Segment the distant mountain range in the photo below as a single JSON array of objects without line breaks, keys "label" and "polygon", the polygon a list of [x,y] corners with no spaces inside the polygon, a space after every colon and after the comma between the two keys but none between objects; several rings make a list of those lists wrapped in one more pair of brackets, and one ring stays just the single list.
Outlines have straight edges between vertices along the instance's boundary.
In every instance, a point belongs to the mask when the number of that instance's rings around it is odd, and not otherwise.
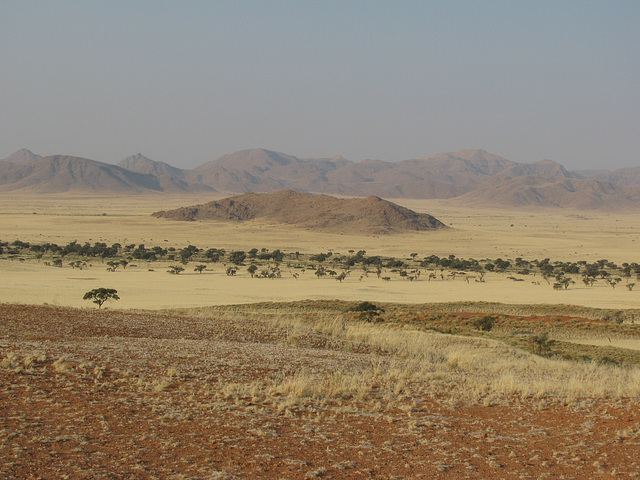
[{"label": "distant mountain range", "polygon": [[231,193],[260,192],[268,193],[283,190],[364,197],[450,199],[459,204],[504,207],[551,207],[585,209],[640,210],[640,167],[630,167],[612,171],[570,171],[550,160],[526,164],[514,162],[482,150],[466,150],[395,162],[376,160],[350,161],[340,156],[328,158],[302,158],[263,149],[246,150],[226,155],[190,170],[177,168],[165,163],[152,160],[140,154],[129,157],[114,165],[83,158],[60,155],[42,157],[23,148],[0,162],[0,192],[25,191],[38,193],[93,192],[99,193],[194,192],[218,191]]}]

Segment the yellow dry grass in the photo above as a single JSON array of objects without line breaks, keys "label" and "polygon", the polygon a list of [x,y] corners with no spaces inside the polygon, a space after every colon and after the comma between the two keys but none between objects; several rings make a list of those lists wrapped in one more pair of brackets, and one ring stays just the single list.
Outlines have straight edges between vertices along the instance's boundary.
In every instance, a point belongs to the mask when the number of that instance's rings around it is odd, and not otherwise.
[{"label": "yellow dry grass", "polygon": [[603,335],[598,336],[593,336],[573,338],[563,339],[566,341],[582,345],[586,345],[617,348],[640,351],[640,339],[634,338],[620,338]]},{"label": "yellow dry grass", "polygon": [[[288,339],[321,336],[339,340],[344,349],[351,345],[365,345],[383,354],[378,362],[366,368],[344,366],[329,375],[306,370],[302,370],[269,387],[259,384],[243,385],[235,384],[231,387],[235,394],[281,394],[294,399],[350,396],[363,399],[375,384],[392,399],[416,387],[421,393],[443,393],[466,401],[477,402],[482,398],[497,402],[500,397],[515,395],[526,397],[560,397],[570,401],[580,397],[600,396],[607,397],[627,397],[640,395],[640,368],[582,363],[538,356],[490,339],[466,337],[372,323],[348,322],[340,315],[318,315],[311,320],[300,318],[296,312],[282,308],[268,314],[261,312],[255,313],[265,325],[283,333]],[[250,312],[225,313],[228,323],[242,322]],[[214,313],[207,309],[194,309],[187,312],[206,318]]]},{"label": "yellow dry grass", "polygon": [[[214,196],[180,196],[158,195],[126,197],[56,196],[21,195],[4,193],[0,197],[1,241],[53,242],[63,245],[70,241],[139,244],[182,247],[191,244],[201,248],[224,248],[228,250],[262,248],[308,253],[328,252],[345,253],[349,250],[366,250],[367,254],[407,258],[413,251],[422,257],[434,254],[441,256],[452,254],[464,258],[516,258],[572,261],[606,259],[619,263],[637,261],[637,246],[640,241],[640,216],[566,212],[548,212],[538,213],[467,209],[449,206],[444,201],[402,200],[395,201],[418,211],[431,213],[452,227],[448,230],[387,236],[369,236],[352,233],[332,234],[260,222],[239,223],[175,222],[149,217],[153,211],[210,201]],[[9,261],[0,262],[0,285],[4,302],[42,303],[81,306],[83,293],[95,287],[117,288],[121,298],[118,308],[162,308],[203,305],[332,298],[414,303],[468,300],[522,304],[527,303],[572,304],[606,308],[640,308],[640,290],[629,291],[621,286],[614,290],[603,284],[588,289],[578,282],[567,291],[556,291],[540,278],[527,277],[525,282],[513,282],[500,275],[487,275],[485,283],[467,283],[463,280],[431,282],[381,281],[373,275],[360,280],[356,271],[341,284],[330,278],[317,279],[310,270],[295,281],[283,266],[283,278],[274,280],[251,279],[243,268],[232,278],[226,276],[221,265],[200,275],[193,272],[194,263],[187,265],[186,272],[178,276],[166,274],[167,264],[137,262],[137,267],[111,273],[97,260],[92,267],[81,271],[46,267],[41,263]]]}]

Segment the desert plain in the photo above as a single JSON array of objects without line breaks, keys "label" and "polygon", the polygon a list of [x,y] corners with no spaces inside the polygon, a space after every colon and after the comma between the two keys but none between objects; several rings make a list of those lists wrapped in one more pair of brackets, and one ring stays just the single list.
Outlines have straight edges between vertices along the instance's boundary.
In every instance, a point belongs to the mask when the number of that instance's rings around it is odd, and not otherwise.
[{"label": "desert plain", "polygon": [[[40,258],[0,258],[0,469],[3,478],[454,478],[628,478],[640,476],[640,371],[638,359],[640,288],[625,288],[628,278],[615,288],[602,282],[590,287],[576,280],[569,288],[556,289],[539,274],[520,275],[517,282],[504,273],[487,272],[481,282],[439,271],[408,281],[386,268],[387,281],[355,269],[342,281],[281,265],[281,278],[252,278],[244,266],[228,276],[226,262],[211,263],[199,274],[191,261],[178,276],[166,273],[173,261],[144,262],[110,271],[101,259],[92,259],[86,268],[52,267]],[[0,199],[0,241],[37,243],[99,242],[182,248],[282,251],[286,253],[347,255],[349,251],[407,260],[433,255],[482,260],[509,259],[630,263],[639,261],[640,215],[561,210],[504,210],[461,207],[447,201],[395,199],[395,203],[435,216],[451,228],[437,231],[388,235],[362,235],[349,229],[328,233],[263,222],[177,222],[150,217],[154,211],[210,201],[212,196],[113,196],[1,194]],[[108,302],[99,310],[82,296],[87,290],[100,287],[117,289],[120,300]],[[380,307],[377,320],[367,321],[353,308],[366,300]],[[478,322],[490,315],[493,327],[485,331]]]},{"label": "desert plain", "polygon": [[[553,261],[595,261],[605,259],[619,264],[637,262],[640,242],[640,214],[621,214],[559,210],[537,211],[510,211],[452,206],[441,200],[393,199],[397,203],[418,212],[430,213],[450,227],[446,230],[388,235],[360,235],[345,225],[344,232],[329,233],[257,221],[239,223],[209,222],[178,222],[150,217],[154,211],[210,201],[215,196],[122,196],[43,195],[8,194],[0,197],[1,240],[37,243],[99,242],[182,248],[191,244],[201,249],[249,250],[253,248],[312,254],[332,252],[347,255],[349,250],[365,250],[367,254],[407,259],[412,252],[423,258],[432,255],[478,259],[549,259]],[[572,304],[604,308],[640,308],[640,290],[630,292],[623,288],[613,289],[603,283],[594,287],[582,286],[580,282],[565,291],[554,291],[549,284],[531,276],[523,282],[511,282],[506,275],[487,275],[486,283],[465,282],[463,277],[447,282],[381,282],[374,276],[362,278],[355,273],[340,283],[329,277],[318,279],[311,270],[295,279],[285,271],[277,282],[256,282],[243,269],[233,278],[228,278],[222,265],[212,265],[200,275],[188,267],[180,276],[166,276],[167,263],[136,261],[136,267],[107,273],[105,264],[96,259],[91,268],[80,270],[45,268],[43,262],[0,262],[2,300],[6,302],[83,306],[82,294],[89,289],[101,286],[116,288],[120,293],[119,308],[162,308],[310,299],[376,300],[382,302],[422,303],[464,301],[480,301],[526,304]]]}]

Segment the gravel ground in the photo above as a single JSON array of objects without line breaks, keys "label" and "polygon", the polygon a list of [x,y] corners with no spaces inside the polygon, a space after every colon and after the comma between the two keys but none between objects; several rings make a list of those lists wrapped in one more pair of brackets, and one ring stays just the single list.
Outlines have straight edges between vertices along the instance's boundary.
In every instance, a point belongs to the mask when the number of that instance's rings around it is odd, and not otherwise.
[{"label": "gravel ground", "polygon": [[459,398],[454,382],[463,381],[464,371],[434,381],[444,388],[400,387],[373,384],[363,393],[333,391],[320,395],[283,387],[302,372],[321,383],[338,376],[382,367],[393,361],[385,352],[322,335],[297,334],[258,315],[200,318],[109,310],[102,311],[43,306],[0,304],[0,470],[2,478],[130,479],[307,478],[431,478],[454,479],[567,478],[636,478],[640,469],[640,416],[637,398],[581,398],[569,403],[547,398],[511,397],[490,404]]}]

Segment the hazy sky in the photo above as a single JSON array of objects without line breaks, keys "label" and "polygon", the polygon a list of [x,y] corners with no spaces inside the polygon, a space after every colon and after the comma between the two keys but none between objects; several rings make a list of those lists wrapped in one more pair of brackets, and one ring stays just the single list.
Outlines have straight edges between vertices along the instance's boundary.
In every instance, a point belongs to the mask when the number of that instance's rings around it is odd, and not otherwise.
[{"label": "hazy sky", "polygon": [[355,162],[365,158],[398,160],[469,148],[481,148],[520,163],[552,159],[570,168],[615,168],[640,165],[640,1],[327,1],[40,1],[0,0],[0,159],[23,147],[43,155],[69,154],[112,163],[139,152],[155,160],[189,168],[241,149],[262,147],[301,157],[325,157],[340,154]]}]

